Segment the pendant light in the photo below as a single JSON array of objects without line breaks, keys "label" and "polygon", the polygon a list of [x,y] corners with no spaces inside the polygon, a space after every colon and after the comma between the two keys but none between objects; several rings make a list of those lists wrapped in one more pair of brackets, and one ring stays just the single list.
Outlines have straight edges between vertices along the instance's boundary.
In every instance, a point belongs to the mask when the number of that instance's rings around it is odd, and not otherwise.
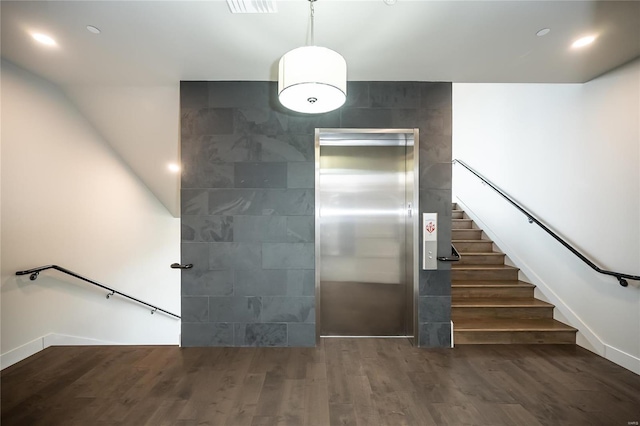
[{"label": "pendant light", "polygon": [[309,0],[310,6],[311,30],[310,45],[294,49],[284,54],[280,60],[279,67],[278,96],[282,105],[291,110],[303,113],[324,113],[337,109],[346,102],[346,94],[347,68],[345,59],[338,53],[330,49],[314,45],[314,0]]}]

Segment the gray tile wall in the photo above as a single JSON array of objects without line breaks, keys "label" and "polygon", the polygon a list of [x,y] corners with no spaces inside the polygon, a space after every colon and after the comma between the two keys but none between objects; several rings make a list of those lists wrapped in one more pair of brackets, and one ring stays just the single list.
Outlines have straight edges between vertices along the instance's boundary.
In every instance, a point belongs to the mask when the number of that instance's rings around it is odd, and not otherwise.
[{"label": "gray tile wall", "polygon": [[[181,192],[182,229],[182,263],[194,263],[194,269],[182,271],[182,346],[315,346],[314,233],[314,128],[420,128],[420,211],[438,212],[440,217],[439,251],[449,253],[451,233],[451,84],[414,82],[349,82],[347,104],[337,111],[313,116],[293,113],[280,106],[277,100],[277,82],[181,82],[181,150],[183,169]],[[419,314],[420,346],[450,346],[450,272],[445,264],[440,271],[420,271]]]}]

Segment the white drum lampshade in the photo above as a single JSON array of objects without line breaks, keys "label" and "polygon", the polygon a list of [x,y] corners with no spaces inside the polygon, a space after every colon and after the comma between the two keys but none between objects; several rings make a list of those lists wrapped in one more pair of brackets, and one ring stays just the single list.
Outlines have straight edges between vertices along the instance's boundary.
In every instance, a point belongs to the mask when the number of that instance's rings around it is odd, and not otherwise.
[{"label": "white drum lampshade", "polygon": [[283,55],[279,63],[279,71],[278,94],[281,104],[291,110],[303,113],[323,113],[337,109],[345,103],[346,97],[347,68],[345,59],[338,53],[327,48],[316,46],[304,46],[292,50]]}]

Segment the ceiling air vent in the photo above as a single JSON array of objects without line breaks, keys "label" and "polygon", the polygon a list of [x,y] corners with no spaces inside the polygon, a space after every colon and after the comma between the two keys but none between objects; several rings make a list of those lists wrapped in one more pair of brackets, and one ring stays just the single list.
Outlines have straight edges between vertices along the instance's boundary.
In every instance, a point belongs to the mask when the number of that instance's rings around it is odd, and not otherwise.
[{"label": "ceiling air vent", "polygon": [[276,0],[227,0],[227,3],[232,14],[233,13],[277,13],[277,7]]}]

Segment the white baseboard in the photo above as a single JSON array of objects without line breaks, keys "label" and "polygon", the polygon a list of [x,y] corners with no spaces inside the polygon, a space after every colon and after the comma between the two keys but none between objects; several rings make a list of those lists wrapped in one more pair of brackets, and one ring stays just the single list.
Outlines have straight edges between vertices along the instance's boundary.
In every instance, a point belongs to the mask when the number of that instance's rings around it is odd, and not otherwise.
[{"label": "white baseboard", "polygon": [[605,358],[612,362],[625,368],[639,375],[640,375],[640,358],[631,355],[609,345],[605,344]]},{"label": "white baseboard", "polygon": [[19,347],[0,355],[0,369],[4,369],[33,355],[51,346],[82,346],[105,345],[120,345],[117,343],[67,335],[54,333],[50,333],[25,344]]},{"label": "white baseboard", "polygon": [[579,330],[576,342],[579,346],[583,347],[635,373],[640,375],[640,359],[628,354],[605,343],[552,289],[523,259],[512,253],[516,253],[492,229],[475,214],[471,208],[457,197],[457,202],[465,212],[494,242],[532,282],[566,319],[569,324]]},{"label": "white baseboard", "polygon": [[10,366],[39,352],[44,349],[44,338],[39,338],[32,341],[12,350],[0,355],[0,369],[4,369]]},{"label": "white baseboard", "polygon": [[81,337],[60,334],[54,333],[50,333],[42,338],[44,342],[44,348],[52,346],[88,346],[111,345],[122,345],[121,343],[117,343],[113,342]]},{"label": "white baseboard", "polygon": [[454,325],[453,321],[449,321],[451,322],[451,348],[454,348]]}]

